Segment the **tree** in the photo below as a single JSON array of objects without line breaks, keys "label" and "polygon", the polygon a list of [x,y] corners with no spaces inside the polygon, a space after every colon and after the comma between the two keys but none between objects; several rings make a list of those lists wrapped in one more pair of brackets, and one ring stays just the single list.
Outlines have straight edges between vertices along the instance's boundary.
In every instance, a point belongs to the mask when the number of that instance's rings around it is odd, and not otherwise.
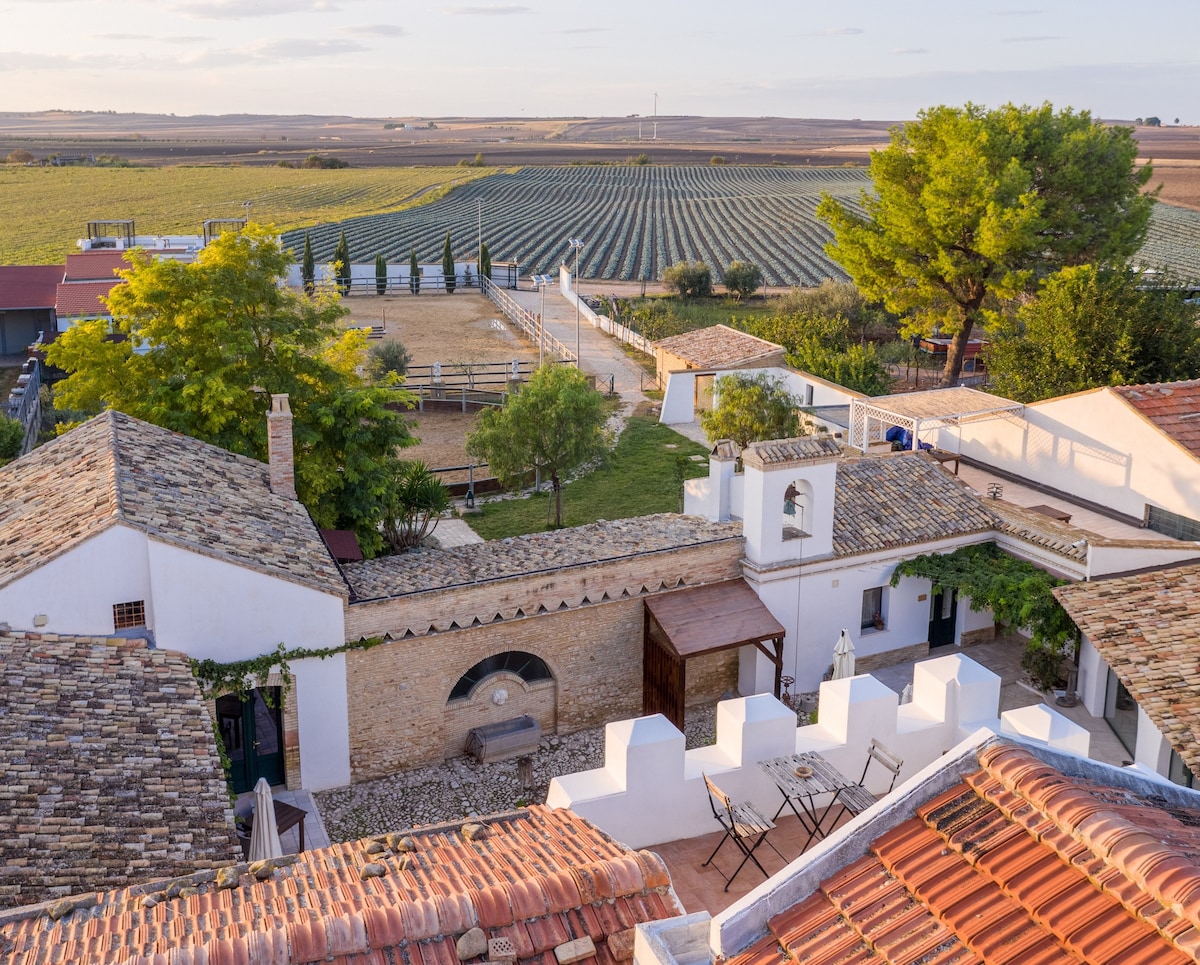
[{"label": "tree", "polygon": [[350,250],[344,229],[340,234],[334,253],[334,270],[338,293],[344,296],[350,292],[352,275]]},{"label": "tree", "polygon": [[942,381],[949,385],[957,380],[971,331],[1005,300],[1035,289],[1038,279],[1068,265],[1124,260],[1138,249],[1145,236],[1154,197],[1141,191],[1151,176],[1149,164],[1136,170],[1137,145],[1129,128],[1103,126],[1086,112],[1010,106],[988,111],[971,103],[962,108],[938,107],[920,112],[917,122],[892,129],[889,147],[871,154],[870,168],[875,190],[859,199],[862,215],[825,194],[816,212],[835,233],[826,251],[843,266],[868,298],[882,301],[893,313],[913,313],[916,331],[936,328],[952,337]]},{"label": "tree", "polygon": [[1149,116],[1144,119],[1144,125],[1151,127],[1161,127],[1161,119],[1156,116]]},{"label": "tree", "polygon": [[412,294],[419,295],[421,283],[421,273],[416,254],[415,249],[411,249],[410,256],[410,270],[409,283]]},{"label": "tree", "polygon": [[726,289],[739,300],[753,295],[763,283],[763,275],[761,269],[756,265],[743,261],[735,260],[729,265],[724,273],[723,280]]},{"label": "tree", "polygon": [[301,269],[303,287],[306,294],[310,296],[315,292],[315,263],[312,249],[310,233],[306,232]]},{"label": "tree", "polygon": [[870,338],[893,339],[898,331],[898,320],[884,309],[879,303],[869,301],[853,283],[826,278],[816,287],[794,289],[778,301],[780,315],[797,314],[807,316],[842,317],[849,325],[850,338],[862,344]]},{"label": "tree", "polygon": [[413,358],[399,339],[387,339],[369,348],[368,372],[375,381],[387,382],[389,376],[404,377],[407,372],[407,367]]},{"label": "tree", "polygon": [[376,290],[377,294],[381,295],[385,294],[387,287],[387,263],[383,254],[377,254],[375,261],[375,268]]},{"label": "tree", "polygon": [[1107,385],[1127,385],[1191,379],[1200,376],[1200,332],[1197,306],[1188,304],[1179,290],[1149,285],[1145,274],[1132,270],[1081,266],[1064,269],[1045,281],[1037,297],[1020,307],[1013,322],[989,346],[985,357],[995,391],[1016,401],[1029,402]]},{"label": "tree", "polygon": [[480,247],[478,269],[478,273],[481,280],[481,288],[483,285],[482,279],[491,280],[491,256],[487,244],[483,243]]},{"label": "tree", "polygon": [[0,465],[6,464],[19,456],[25,435],[25,428],[19,420],[10,418],[6,416],[0,416]]},{"label": "tree", "polygon": [[392,482],[383,512],[382,527],[384,537],[393,553],[399,553],[420,545],[435,529],[439,520],[450,504],[450,494],[445,485],[420,461],[394,463]]},{"label": "tree", "polygon": [[35,157],[32,153],[25,149],[15,149],[6,156],[6,162],[10,164],[28,164],[34,161]]},{"label": "tree", "polygon": [[288,393],[293,411],[297,492],[319,527],[354,529],[367,554],[383,547],[379,526],[390,481],[390,466],[399,448],[412,444],[403,416],[385,407],[388,402],[412,403],[411,394],[366,386],[355,371],[366,362],[366,337],[360,329],[344,329],[338,322],[346,313],[335,297],[307,298],[282,284],[292,260],[272,229],[250,224],[240,232],[224,232],[188,264],[136,254],[107,299],[114,332],[127,338],[113,341],[105,320],[81,322],[47,345],[47,360],[69,374],[55,389],[56,404],[91,414],[109,407],[261,461],[267,454],[266,410],[270,393]]},{"label": "tree", "polygon": [[715,384],[716,405],[712,410],[703,412],[700,419],[702,428],[713,443],[721,439],[731,439],[742,449],[756,441],[797,437],[800,433],[798,411],[801,401],[787,389],[782,379],[764,372],[754,374],[742,373],[719,377]]},{"label": "tree", "polygon": [[687,298],[708,297],[712,296],[712,276],[710,267],[704,262],[698,260],[691,263],[681,261],[664,270],[662,278],[665,285],[674,290],[682,297]]},{"label": "tree", "polygon": [[490,469],[506,488],[514,489],[524,485],[535,472],[551,481],[552,495],[547,514],[547,524],[558,528],[563,525],[562,482],[565,475],[606,455],[610,446],[610,434],[605,430],[606,414],[601,394],[591,387],[583,373],[571,366],[547,364],[538,368],[517,394],[511,396],[502,408],[490,408],[480,414],[476,428],[467,436],[466,447],[469,453],[488,462]]},{"label": "tree", "polygon": [[455,261],[451,244],[450,232],[447,232],[442,257],[442,266],[446,292],[453,293],[456,286],[456,270]]}]

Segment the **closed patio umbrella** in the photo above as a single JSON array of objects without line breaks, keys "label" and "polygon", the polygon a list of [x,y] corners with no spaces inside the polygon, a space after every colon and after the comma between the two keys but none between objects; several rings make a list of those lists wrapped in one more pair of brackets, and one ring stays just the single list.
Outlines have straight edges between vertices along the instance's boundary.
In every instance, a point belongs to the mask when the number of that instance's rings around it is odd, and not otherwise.
[{"label": "closed patio umbrella", "polygon": [[249,860],[254,861],[283,856],[283,851],[276,823],[273,799],[269,785],[265,778],[260,778],[254,787],[254,818],[250,845]]},{"label": "closed patio umbrella", "polygon": [[847,631],[843,629],[834,648],[834,654],[832,679],[848,678],[854,676],[854,645]]}]

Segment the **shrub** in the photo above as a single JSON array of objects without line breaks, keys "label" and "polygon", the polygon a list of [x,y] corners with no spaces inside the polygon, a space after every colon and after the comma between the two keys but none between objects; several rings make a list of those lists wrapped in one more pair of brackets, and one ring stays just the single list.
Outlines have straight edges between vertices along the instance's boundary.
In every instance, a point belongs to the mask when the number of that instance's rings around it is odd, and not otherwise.
[{"label": "shrub", "polygon": [[738,300],[753,295],[763,283],[763,275],[761,269],[756,265],[747,262],[735,260],[729,265],[724,274],[723,280],[727,291],[734,295]]},{"label": "shrub", "polygon": [[6,417],[0,417],[0,465],[15,459],[19,454],[24,437],[24,427],[20,421]]},{"label": "shrub", "polygon": [[699,261],[691,262],[682,261],[664,270],[662,280],[667,286],[685,298],[708,297],[712,295],[712,276],[711,269],[706,263]]},{"label": "shrub", "polygon": [[371,347],[369,351],[369,370],[372,377],[378,381],[383,381],[391,373],[402,377],[406,375],[408,365],[412,360],[411,355],[399,339],[386,339]]}]

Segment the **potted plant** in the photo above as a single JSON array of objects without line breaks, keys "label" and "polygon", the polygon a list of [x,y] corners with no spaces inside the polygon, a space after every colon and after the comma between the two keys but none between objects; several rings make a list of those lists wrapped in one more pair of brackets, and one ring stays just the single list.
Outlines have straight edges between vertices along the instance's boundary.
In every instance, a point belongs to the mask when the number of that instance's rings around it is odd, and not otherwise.
[{"label": "potted plant", "polygon": [[885,630],[885,624],[880,611],[874,611],[872,619],[875,630]]}]

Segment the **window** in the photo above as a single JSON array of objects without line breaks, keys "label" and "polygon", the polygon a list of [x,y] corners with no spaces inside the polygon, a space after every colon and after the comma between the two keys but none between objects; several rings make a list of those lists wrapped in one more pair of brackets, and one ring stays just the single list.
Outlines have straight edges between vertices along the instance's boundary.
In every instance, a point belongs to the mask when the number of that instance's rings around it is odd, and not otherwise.
[{"label": "window", "polygon": [[488,657],[475,665],[462,676],[453,688],[449,699],[453,700],[468,697],[476,685],[493,674],[504,671],[515,674],[527,683],[542,680],[551,680],[552,676],[545,662],[533,654],[519,651],[509,651]]},{"label": "window", "polygon": [[114,631],[131,628],[146,626],[145,607],[144,601],[140,600],[113,604],[113,611]]},{"label": "window", "polygon": [[1200,521],[1187,517],[1153,506],[1147,506],[1146,528],[1176,539],[1192,541],[1200,540]]},{"label": "window", "polygon": [[875,587],[863,591],[861,620],[860,629],[865,630],[881,630],[885,628],[883,609],[883,587]]}]

